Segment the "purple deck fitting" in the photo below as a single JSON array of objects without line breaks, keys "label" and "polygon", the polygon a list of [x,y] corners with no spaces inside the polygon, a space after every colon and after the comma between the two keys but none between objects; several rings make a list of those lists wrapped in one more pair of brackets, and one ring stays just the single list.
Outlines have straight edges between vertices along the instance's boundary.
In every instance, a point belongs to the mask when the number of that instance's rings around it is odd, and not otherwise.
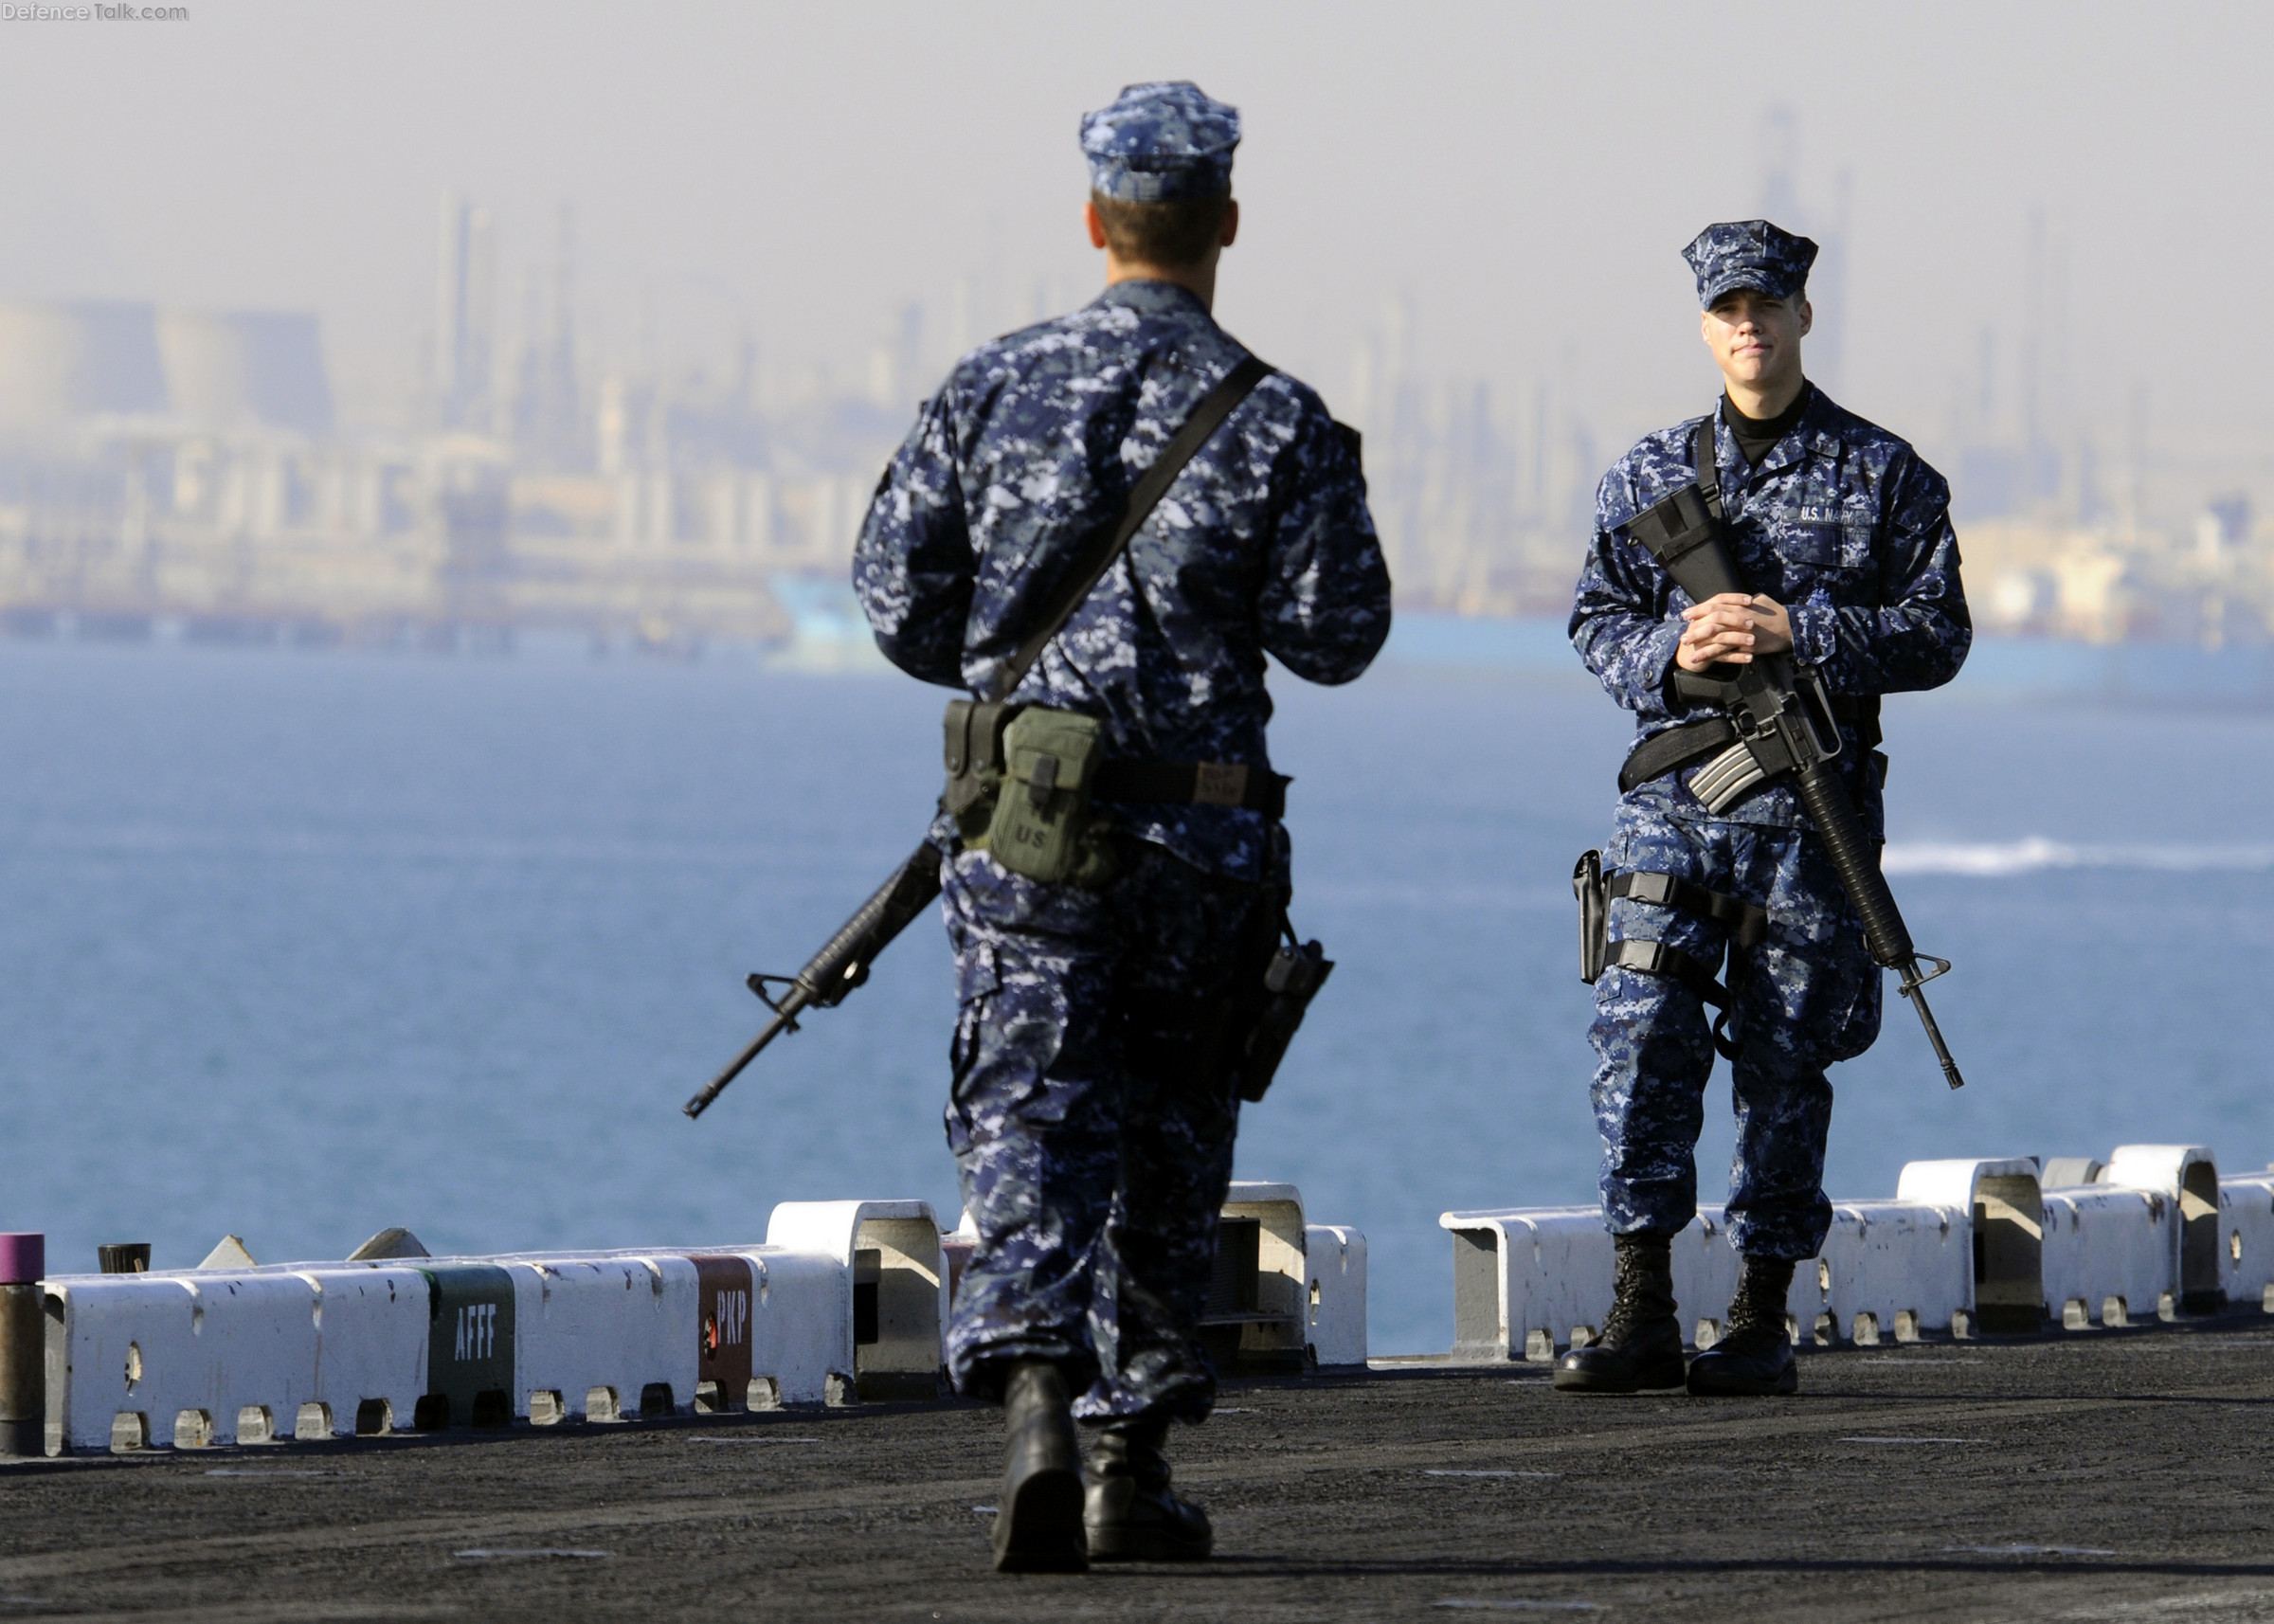
[{"label": "purple deck fitting", "polygon": [[0,1233],[0,1285],[30,1284],[43,1280],[45,1273],[45,1236],[38,1233]]}]

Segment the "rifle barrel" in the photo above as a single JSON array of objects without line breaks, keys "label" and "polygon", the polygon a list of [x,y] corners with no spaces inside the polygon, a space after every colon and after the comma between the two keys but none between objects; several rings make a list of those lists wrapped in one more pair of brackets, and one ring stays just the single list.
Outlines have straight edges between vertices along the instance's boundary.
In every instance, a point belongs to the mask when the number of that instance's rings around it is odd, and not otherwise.
[{"label": "rifle barrel", "polygon": [[1924,994],[1914,965],[1903,977],[1901,991],[1913,1003],[1930,1040],[1949,1087],[1954,1091],[1964,1086],[1964,1080],[1942,1037]]},{"label": "rifle barrel", "polygon": [[688,1101],[682,1110],[691,1118],[697,1118],[781,1032],[792,1028],[795,1016],[810,1002],[810,997],[803,985],[794,987],[783,1000],[779,1013],[711,1083]]},{"label": "rifle barrel", "polygon": [[[865,980],[870,963],[941,893],[940,861],[937,850],[926,842],[916,848],[792,980],[774,1019],[711,1084],[688,1101],[682,1110],[696,1119],[781,1032],[796,1030],[796,1016],[811,1007],[833,1007]],[[751,977],[750,988],[765,999],[764,983],[777,978]]]}]

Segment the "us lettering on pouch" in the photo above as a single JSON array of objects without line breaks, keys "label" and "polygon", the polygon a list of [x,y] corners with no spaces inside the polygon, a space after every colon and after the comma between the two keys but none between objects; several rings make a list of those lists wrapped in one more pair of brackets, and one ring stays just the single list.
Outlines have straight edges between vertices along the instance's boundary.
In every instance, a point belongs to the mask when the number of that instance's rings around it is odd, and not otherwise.
[{"label": "us lettering on pouch", "polygon": [[460,1361],[489,1359],[495,1348],[495,1328],[497,1304],[462,1305],[457,1312],[454,1358]]}]

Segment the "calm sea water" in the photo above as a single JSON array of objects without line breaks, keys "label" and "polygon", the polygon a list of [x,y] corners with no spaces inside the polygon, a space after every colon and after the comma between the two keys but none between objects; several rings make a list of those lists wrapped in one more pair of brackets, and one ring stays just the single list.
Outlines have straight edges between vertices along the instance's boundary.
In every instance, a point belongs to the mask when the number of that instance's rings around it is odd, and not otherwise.
[{"label": "calm sea water", "polygon": [[[899,678],[768,676],[747,662],[603,663],[562,652],[490,659],[0,644],[0,1227],[45,1230],[56,1270],[90,1268],[99,1240],[151,1239],[159,1266],[191,1265],[227,1231],[265,1260],[338,1255],[382,1226],[407,1223],[436,1251],[757,1240],[778,1200],[923,1196],[952,1221],[956,1188],[940,1128],[951,994],[940,930],[912,928],[856,999],[777,1046],[697,1125],[677,1107],[756,1027],[744,972],[794,969],[916,840],[936,785],[938,694]],[[1976,703],[1955,691],[1890,705],[1892,870],[1917,939],[1958,963],[1937,1005],[1972,1086],[1953,1096],[1900,1002],[1877,1050],[1837,1070],[1832,1192],[1886,1196],[1904,1160],[1951,1154],[2099,1154],[2130,1140],[2206,1142],[2233,1168],[2273,1159],[2274,945],[2274,718]],[[1356,1223],[1370,1236],[1375,1350],[1437,1349],[1451,1341],[1450,1244],[1435,1221],[1448,1208],[1591,1200],[1597,1148],[1586,1102],[1588,991],[1577,982],[1570,864],[1605,835],[1625,724],[1599,694],[1492,677],[1389,671],[1331,693],[1276,675],[1275,755],[1292,774],[1300,928],[1325,939],[1341,965],[1269,1099],[1245,1118],[1239,1175],[1298,1182],[1315,1220]],[[1725,1074],[1716,1080],[1703,1183],[1715,1191],[1728,1153]]]}]

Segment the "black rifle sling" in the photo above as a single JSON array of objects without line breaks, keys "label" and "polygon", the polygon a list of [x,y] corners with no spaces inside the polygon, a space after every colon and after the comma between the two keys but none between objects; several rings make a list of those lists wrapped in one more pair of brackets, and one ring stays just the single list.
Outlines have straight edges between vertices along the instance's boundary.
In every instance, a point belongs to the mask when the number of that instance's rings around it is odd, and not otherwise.
[{"label": "black rifle sling", "polygon": [[1718,407],[1701,421],[1693,436],[1692,460],[1701,495],[1712,518],[1718,522],[1724,518],[1724,511],[1721,498],[1715,429],[1715,422],[1720,411]]},{"label": "black rifle sling", "polygon": [[1117,524],[1095,531],[1092,549],[1077,561],[1067,586],[1043,624],[1026,639],[994,682],[992,697],[1000,701],[1012,693],[1126,548],[1191,459],[1237,406],[1273,369],[1254,355],[1247,355],[1205,396],[1132,488]]},{"label": "black rifle sling", "polygon": [[[1692,459],[1702,497],[1715,521],[1724,520],[1724,509],[1722,503],[1714,426],[1720,407],[1699,424],[1693,437]],[[1863,749],[1875,750],[1883,741],[1880,695],[1833,695],[1835,717],[1852,723],[1857,729]]]}]

